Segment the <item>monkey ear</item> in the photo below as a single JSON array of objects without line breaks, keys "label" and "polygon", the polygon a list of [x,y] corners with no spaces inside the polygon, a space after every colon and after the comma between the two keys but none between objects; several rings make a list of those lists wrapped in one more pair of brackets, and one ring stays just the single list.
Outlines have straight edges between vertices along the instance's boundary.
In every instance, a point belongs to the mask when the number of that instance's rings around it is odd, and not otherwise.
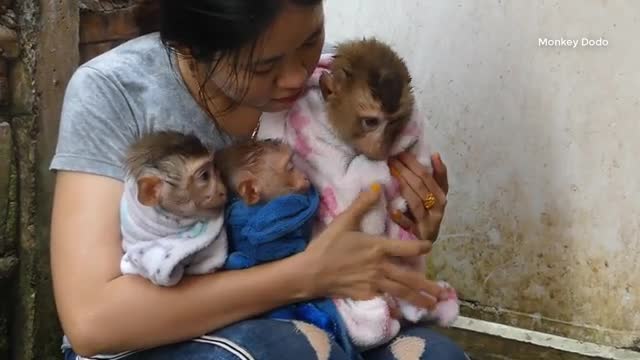
[{"label": "monkey ear", "polygon": [[319,83],[323,97],[326,101],[328,97],[334,94],[336,90],[335,81],[333,75],[327,72],[325,72],[320,76]]},{"label": "monkey ear", "polygon": [[250,178],[249,179],[245,179],[241,181],[238,185],[238,195],[249,205],[254,205],[260,202],[260,192],[254,180]]},{"label": "monkey ear", "polygon": [[138,201],[143,205],[152,207],[156,206],[160,203],[161,193],[162,181],[159,177],[155,176],[143,176],[137,180],[138,190]]}]

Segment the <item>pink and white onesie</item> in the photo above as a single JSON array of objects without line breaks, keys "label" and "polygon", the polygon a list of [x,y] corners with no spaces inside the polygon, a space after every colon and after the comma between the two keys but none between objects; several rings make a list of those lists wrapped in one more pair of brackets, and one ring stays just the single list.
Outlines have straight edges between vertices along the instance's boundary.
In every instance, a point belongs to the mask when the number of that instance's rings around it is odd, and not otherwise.
[{"label": "pink and white onesie", "polygon": [[[306,93],[286,112],[266,114],[262,115],[259,138],[281,138],[294,149],[296,166],[306,173],[321,195],[319,214],[321,225],[326,226],[355,200],[361,191],[366,191],[375,183],[382,185],[385,191],[380,201],[362,220],[361,230],[369,234],[384,235],[400,239],[415,240],[415,236],[404,230],[388,217],[387,203],[395,210],[405,211],[407,207],[406,201],[400,196],[397,181],[391,176],[387,161],[374,161],[361,154],[357,154],[354,149],[339,139],[328,121],[325,103],[319,84],[320,75],[327,70],[333,56],[324,54],[319,65],[310,79]],[[397,335],[400,329],[400,323],[390,315],[388,301],[397,301],[387,297],[377,297],[370,300],[334,299],[354,344],[361,349],[372,348],[390,341]],[[394,145],[392,155],[408,150],[415,154],[419,162],[431,169],[430,149],[423,135],[422,119],[414,115]],[[399,308],[404,318],[410,321],[433,320],[442,325],[449,325],[458,316],[458,302],[456,297],[439,303],[435,310],[431,312],[416,307],[404,301],[397,300]],[[406,265],[424,271],[425,262],[422,257]]]}]

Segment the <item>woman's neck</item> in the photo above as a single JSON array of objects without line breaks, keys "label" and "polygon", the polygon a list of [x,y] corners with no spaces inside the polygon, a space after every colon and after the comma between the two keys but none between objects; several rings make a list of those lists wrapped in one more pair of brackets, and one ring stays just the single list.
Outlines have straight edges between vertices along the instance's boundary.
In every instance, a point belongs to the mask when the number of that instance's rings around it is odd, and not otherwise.
[{"label": "woman's neck", "polygon": [[200,95],[200,85],[203,80],[196,69],[196,64],[189,58],[182,56],[178,56],[177,59],[180,74],[191,95],[209,116],[216,116],[210,120],[214,121],[220,130],[233,137],[250,137],[258,125],[261,112],[257,109],[240,105],[234,107],[230,110],[216,113],[215,109],[227,109],[232,101],[220,91],[214,91],[214,94],[208,93],[204,100]]}]

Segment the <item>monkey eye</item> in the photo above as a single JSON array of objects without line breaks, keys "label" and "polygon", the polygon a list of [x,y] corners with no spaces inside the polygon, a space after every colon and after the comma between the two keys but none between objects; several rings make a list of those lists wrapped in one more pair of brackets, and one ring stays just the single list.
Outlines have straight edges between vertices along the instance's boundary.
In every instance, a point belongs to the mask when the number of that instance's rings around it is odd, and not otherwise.
[{"label": "monkey eye", "polygon": [[370,131],[376,129],[380,124],[380,119],[379,119],[375,117],[366,117],[361,119],[361,123],[363,128],[368,131]]},{"label": "monkey eye", "polygon": [[209,170],[205,170],[201,172],[199,176],[199,179],[206,182],[207,181],[209,181],[210,176],[210,172]]}]

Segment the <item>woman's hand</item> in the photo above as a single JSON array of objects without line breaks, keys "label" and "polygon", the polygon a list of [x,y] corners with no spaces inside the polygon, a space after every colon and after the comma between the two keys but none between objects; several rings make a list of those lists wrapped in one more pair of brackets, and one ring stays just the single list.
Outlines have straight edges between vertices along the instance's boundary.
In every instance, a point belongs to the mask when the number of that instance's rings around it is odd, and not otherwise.
[{"label": "woman's hand", "polygon": [[434,282],[425,279],[424,274],[402,267],[392,260],[398,257],[412,257],[427,253],[431,248],[430,242],[394,240],[379,236],[368,235],[357,231],[362,217],[379,198],[379,186],[371,191],[362,193],[352,206],[335,219],[318,237],[313,240],[303,254],[307,257],[310,271],[314,271],[311,278],[314,295],[318,297],[332,296],[337,297],[347,297],[359,300],[364,300],[386,293],[398,298],[404,299],[420,307],[431,309],[444,290]]},{"label": "woman's hand", "polygon": [[[390,160],[389,164],[392,173],[399,181],[401,194],[406,200],[410,211],[404,214],[400,213],[391,214],[392,219],[399,225],[415,234],[418,238],[434,242],[437,238],[447,202],[448,183],[447,170],[438,153],[431,157],[433,168],[433,175],[430,175],[426,168],[418,162],[413,154],[405,152]],[[430,196],[432,205],[427,200]]]}]

